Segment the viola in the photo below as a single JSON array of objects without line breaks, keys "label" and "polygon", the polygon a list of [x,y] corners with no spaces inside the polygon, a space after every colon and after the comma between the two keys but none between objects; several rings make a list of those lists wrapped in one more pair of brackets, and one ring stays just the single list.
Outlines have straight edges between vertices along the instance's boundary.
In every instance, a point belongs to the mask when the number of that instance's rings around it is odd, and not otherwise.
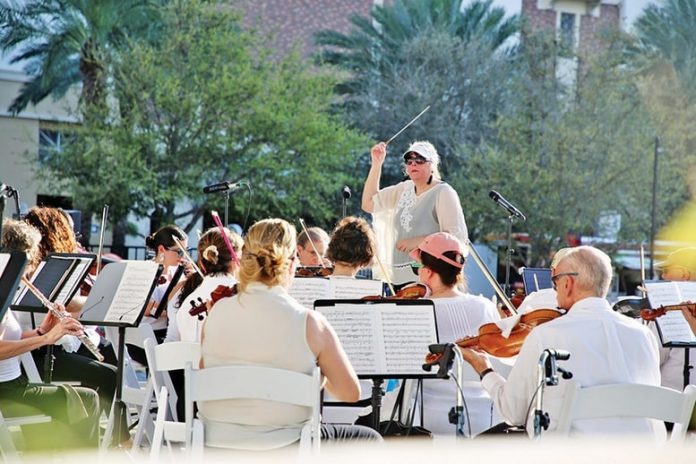
[{"label": "viola", "polygon": [[210,299],[204,301],[203,299],[199,297],[197,302],[196,300],[190,300],[191,307],[188,313],[192,316],[197,316],[199,320],[203,320],[204,316],[215,303],[224,298],[232,297],[238,293],[238,287],[236,283],[233,286],[219,285],[211,292]]},{"label": "viola", "polygon": [[[518,354],[526,338],[534,327],[557,318],[563,315],[560,311],[552,309],[539,309],[523,315],[518,323],[513,329],[508,338],[502,337],[502,330],[494,323],[489,323],[482,325],[479,329],[479,335],[472,337],[468,337],[460,339],[455,342],[460,348],[470,348],[477,347],[496,357],[510,357]],[[436,354],[430,353],[426,355],[425,365],[433,365],[438,363],[442,357],[442,353]]]},{"label": "viola", "polygon": [[681,304],[661,306],[658,308],[652,309],[648,309],[644,308],[640,310],[640,314],[641,318],[647,321],[652,321],[659,317],[663,316],[669,311],[680,311],[684,309],[690,312],[692,316],[696,317],[696,303],[685,303]]},{"label": "viola", "polygon": [[299,266],[296,268],[295,277],[327,277],[333,274],[333,268],[329,267],[315,266]]}]

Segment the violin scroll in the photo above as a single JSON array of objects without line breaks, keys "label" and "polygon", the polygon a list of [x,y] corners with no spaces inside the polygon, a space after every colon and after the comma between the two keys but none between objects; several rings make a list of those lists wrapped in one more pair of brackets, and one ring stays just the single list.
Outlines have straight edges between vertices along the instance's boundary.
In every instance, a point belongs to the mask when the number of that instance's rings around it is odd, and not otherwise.
[{"label": "violin scroll", "polygon": [[221,299],[234,296],[238,293],[238,288],[236,283],[234,286],[219,285],[211,292],[210,299],[205,301],[199,297],[197,302],[196,300],[190,300],[191,307],[188,313],[192,316],[197,316],[199,320],[203,320],[204,316],[215,303]]}]

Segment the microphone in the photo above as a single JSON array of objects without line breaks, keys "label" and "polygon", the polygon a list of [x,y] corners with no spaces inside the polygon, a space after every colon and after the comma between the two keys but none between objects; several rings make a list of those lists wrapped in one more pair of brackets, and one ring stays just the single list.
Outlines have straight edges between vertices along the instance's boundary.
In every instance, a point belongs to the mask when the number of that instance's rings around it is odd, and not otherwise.
[{"label": "microphone", "polygon": [[225,181],[205,186],[202,191],[207,194],[229,191],[229,192],[233,192],[241,188],[245,184],[244,181],[234,182]]},{"label": "microphone", "polygon": [[510,215],[517,217],[523,221],[526,221],[526,216],[500,194],[497,191],[493,190],[489,192],[489,197],[502,207],[507,210]]},{"label": "microphone", "polygon": [[350,188],[348,186],[344,186],[342,190],[342,194],[343,198],[347,200],[347,199],[351,198],[352,193]]}]

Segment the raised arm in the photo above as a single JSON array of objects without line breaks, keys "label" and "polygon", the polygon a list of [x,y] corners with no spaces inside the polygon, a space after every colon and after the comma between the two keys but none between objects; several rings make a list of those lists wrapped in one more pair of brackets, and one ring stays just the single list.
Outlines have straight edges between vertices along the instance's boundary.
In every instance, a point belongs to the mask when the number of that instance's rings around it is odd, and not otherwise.
[{"label": "raised arm", "polygon": [[335,332],[322,314],[310,310],[307,317],[307,340],[310,348],[316,356],[322,373],[327,378],[326,388],[337,400],[348,402],[357,402],[360,398],[360,387],[357,376]]},{"label": "raised arm", "polygon": [[363,188],[361,206],[364,211],[372,214],[374,210],[374,205],[373,198],[375,194],[379,192],[379,186],[382,166],[386,156],[386,150],[387,146],[383,141],[371,147],[371,166]]}]

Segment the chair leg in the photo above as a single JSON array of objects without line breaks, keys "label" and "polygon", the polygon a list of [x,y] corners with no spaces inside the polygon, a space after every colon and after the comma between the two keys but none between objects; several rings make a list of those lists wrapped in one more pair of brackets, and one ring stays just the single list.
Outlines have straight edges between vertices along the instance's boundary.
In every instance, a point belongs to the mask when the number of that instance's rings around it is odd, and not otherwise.
[{"label": "chair leg", "polygon": [[167,401],[168,393],[165,387],[162,387],[158,401],[158,410],[156,418],[154,431],[151,446],[150,457],[150,461],[155,462],[159,461],[159,456],[163,440],[164,430],[164,426],[167,408]]},{"label": "chair leg", "polygon": [[190,451],[190,456],[193,462],[202,462],[205,444],[204,429],[203,423],[199,419],[194,419],[193,426],[193,430],[192,443]]},{"label": "chair leg", "polygon": [[150,412],[151,404],[153,398],[154,390],[152,379],[150,378],[147,383],[145,391],[144,399],[139,412],[139,422],[133,440],[132,450],[135,451],[141,448],[143,436],[146,435],[151,445],[154,439],[153,434],[154,433],[152,420]]},{"label": "chair leg", "polygon": [[3,462],[15,462],[19,460],[17,453],[11,434],[9,430],[5,425],[2,420],[2,416],[0,416],[0,452],[3,457]]}]

